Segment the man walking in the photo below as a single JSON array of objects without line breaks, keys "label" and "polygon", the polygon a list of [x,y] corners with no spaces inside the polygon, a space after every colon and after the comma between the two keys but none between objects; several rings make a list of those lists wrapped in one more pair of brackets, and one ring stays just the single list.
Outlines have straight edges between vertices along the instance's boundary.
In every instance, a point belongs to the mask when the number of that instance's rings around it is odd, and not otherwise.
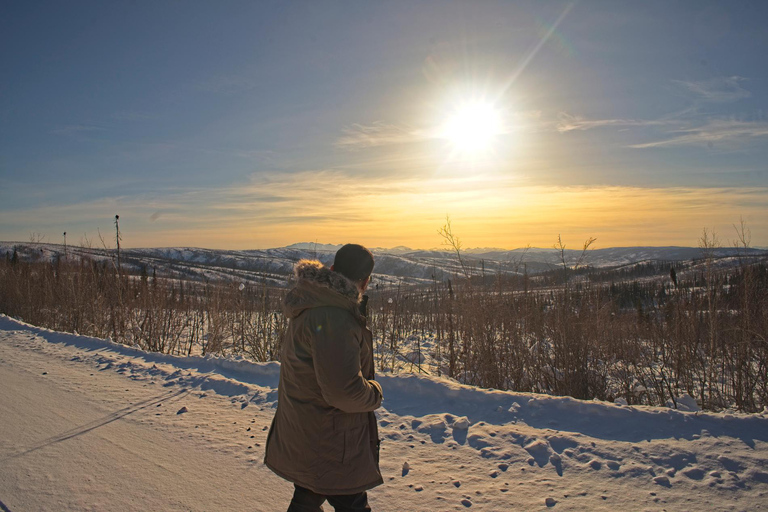
[{"label": "man walking", "polygon": [[288,512],[322,512],[322,503],[327,500],[339,512],[370,511],[365,491],[383,483],[378,464],[378,431],[374,410],[381,406],[382,389],[374,379],[372,336],[366,325],[364,293],[374,266],[373,256],[365,247],[348,243],[338,251],[330,270],[317,261],[302,260],[295,267],[296,285],[287,295],[282,308],[289,321],[282,348],[277,410],[267,439],[265,463],[276,474],[294,483],[295,491]]}]

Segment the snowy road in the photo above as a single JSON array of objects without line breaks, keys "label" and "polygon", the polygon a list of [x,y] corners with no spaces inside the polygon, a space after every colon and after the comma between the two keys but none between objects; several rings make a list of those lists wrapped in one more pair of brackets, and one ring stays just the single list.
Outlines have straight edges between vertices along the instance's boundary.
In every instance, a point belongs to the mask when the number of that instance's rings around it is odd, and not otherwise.
[{"label": "snowy road", "polygon": [[[228,359],[170,356],[145,352],[102,340],[35,328],[0,315],[0,512],[97,510],[240,511],[285,511],[293,487],[272,474],[261,462],[268,428],[274,412],[279,365]],[[370,493],[372,506],[377,512],[552,510],[681,510],[768,510],[768,414],[698,414],[651,407],[632,407],[554,397],[471,388],[442,379],[413,375],[379,376],[386,399],[378,414],[382,439],[382,472],[386,483]]]},{"label": "snowy road", "polygon": [[[156,389],[109,372],[94,372],[84,365],[69,365],[63,373],[60,364],[30,352],[23,353],[25,369],[16,365],[21,354],[12,354],[13,349],[2,343],[0,351],[0,497],[6,511],[165,510],[277,510],[283,508],[285,497],[266,491],[288,486],[261,465],[247,464],[146,423],[131,421],[132,417],[146,417],[161,408],[176,413],[189,390],[170,388]],[[125,397],[124,404],[114,401],[121,396]]]}]

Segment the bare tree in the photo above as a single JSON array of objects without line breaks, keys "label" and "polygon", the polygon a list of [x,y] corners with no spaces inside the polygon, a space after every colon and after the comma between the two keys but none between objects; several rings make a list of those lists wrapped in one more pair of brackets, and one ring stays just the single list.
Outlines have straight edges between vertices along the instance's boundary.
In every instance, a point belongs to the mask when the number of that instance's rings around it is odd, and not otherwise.
[{"label": "bare tree", "polygon": [[589,237],[584,243],[583,246],[582,251],[576,263],[573,268],[576,270],[581,267],[584,263],[586,259],[587,252],[590,247],[597,239],[593,237]]},{"label": "bare tree", "polygon": [[462,244],[459,238],[453,234],[452,230],[450,217],[446,215],[446,224],[437,231],[440,236],[444,239],[444,245],[448,246],[456,253],[459,264],[463,274],[469,280],[471,276],[470,271],[461,254]]},{"label": "bare tree", "polygon": [[29,242],[32,243],[44,243],[46,238],[46,235],[36,232],[31,232],[29,236]]},{"label": "bare tree", "polygon": [[525,257],[532,246],[528,243],[523,249],[522,253],[520,253],[519,257],[512,259],[510,255],[510,260],[508,260],[508,264],[511,264],[514,272],[519,274],[519,268],[523,265]]},{"label": "bare tree", "polygon": [[565,254],[566,245],[562,241],[561,236],[562,235],[558,234],[557,243],[553,247],[558,250],[560,258],[561,263],[563,268],[563,281],[564,285],[567,284],[567,265],[566,261]]},{"label": "bare tree", "polygon": [[[565,254],[566,245],[562,242],[561,235],[558,234],[557,242],[553,247],[558,250],[561,263],[563,270],[563,277],[564,283],[567,287],[568,277],[568,266]],[[583,244],[582,251],[579,257],[573,267],[574,271],[582,266],[586,258],[587,252],[590,247],[597,239],[593,237],[589,237]]]},{"label": "bare tree", "polygon": [[702,403],[705,398],[704,392],[708,391],[707,401],[710,405],[714,405],[714,396],[716,381],[714,360],[718,344],[717,327],[718,299],[716,283],[717,278],[714,267],[715,250],[720,247],[720,242],[714,230],[708,232],[707,228],[703,228],[699,244],[705,259],[706,298],[707,302],[709,350],[705,385],[702,386]]},{"label": "bare tree", "polygon": [[93,247],[93,242],[92,240],[88,238],[87,233],[84,233],[79,242],[80,247],[90,249]]},{"label": "bare tree", "polygon": [[737,240],[734,241],[733,244],[737,249],[742,249],[746,253],[751,245],[751,232],[747,226],[745,220],[740,216],[740,222],[738,226],[734,224],[733,226],[737,234]]}]

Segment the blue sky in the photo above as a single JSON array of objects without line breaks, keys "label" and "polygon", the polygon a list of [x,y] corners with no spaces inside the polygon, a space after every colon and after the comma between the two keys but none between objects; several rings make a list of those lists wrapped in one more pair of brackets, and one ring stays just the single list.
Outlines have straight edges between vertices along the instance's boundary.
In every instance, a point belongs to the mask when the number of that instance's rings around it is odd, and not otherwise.
[{"label": "blue sky", "polygon": [[[120,213],[125,246],[273,247],[298,241],[359,242],[374,246],[434,247],[441,242],[436,233],[448,214],[466,246],[550,246],[559,233],[573,244],[595,235],[600,245],[695,245],[703,227],[717,231],[724,245],[735,236],[732,225],[746,219],[755,245],[768,244],[768,3],[686,1],[476,2],[36,2],[3,3],[0,28],[0,240],[28,240],[33,232],[57,243],[67,230],[70,243],[110,231],[113,216]],[[491,105],[503,125],[477,152],[461,153],[462,141],[440,135],[457,106],[475,102]]]}]

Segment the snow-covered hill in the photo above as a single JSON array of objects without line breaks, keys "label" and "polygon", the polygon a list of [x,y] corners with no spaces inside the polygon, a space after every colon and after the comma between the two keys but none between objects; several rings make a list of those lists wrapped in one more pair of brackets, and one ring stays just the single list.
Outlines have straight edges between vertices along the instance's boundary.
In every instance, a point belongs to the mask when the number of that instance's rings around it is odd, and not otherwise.
[{"label": "snow-covered hill", "polygon": [[[287,247],[259,250],[222,250],[186,247],[125,249],[120,252],[123,267],[138,272],[143,268],[162,276],[191,279],[237,279],[247,281],[262,281],[281,286],[297,261],[303,258],[319,259],[329,266],[339,245],[306,243],[297,243]],[[454,253],[444,250],[412,250],[402,247],[391,249],[372,249],[376,259],[374,280],[386,284],[428,284],[435,279],[440,280],[463,272]],[[513,274],[525,271],[532,274],[558,268],[562,263],[560,253],[554,249],[531,248],[527,249],[485,251],[480,249],[467,251],[463,261],[473,274]],[[583,263],[596,268],[606,268],[650,261],[688,261],[704,257],[700,249],[685,247],[625,247],[589,250]],[[24,260],[52,261],[65,255],[71,259],[87,258],[97,261],[113,261],[116,253],[111,250],[47,244],[12,242],[0,242],[0,256],[10,257],[15,249]],[[723,259],[745,254],[754,257],[768,257],[768,251],[752,249],[746,251],[733,248],[720,248],[713,253],[718,258]],[[567,264],[572,265],[580,259],[581,251],[567,249],[564,254]]]},{"label": "snow-covered hill", "polygon": [[[270,511],[286,508],[292,487],[270,473],[261,463],[267,431],[274,411],[279,364],[210,357],[179,357],[146,352],[103,340],[40,329],[0,315],[0,498],[3,510],[245,510]],[[370,492],[372,506],[376,511],[516,510],[768,510],[768,411],[753,415],[689,412],[661,408],[639,407],[474,388],[443,379],[412,374],[379,376],[386,399],[377,414],[383,439],[382,468],[386,484]]]}]

